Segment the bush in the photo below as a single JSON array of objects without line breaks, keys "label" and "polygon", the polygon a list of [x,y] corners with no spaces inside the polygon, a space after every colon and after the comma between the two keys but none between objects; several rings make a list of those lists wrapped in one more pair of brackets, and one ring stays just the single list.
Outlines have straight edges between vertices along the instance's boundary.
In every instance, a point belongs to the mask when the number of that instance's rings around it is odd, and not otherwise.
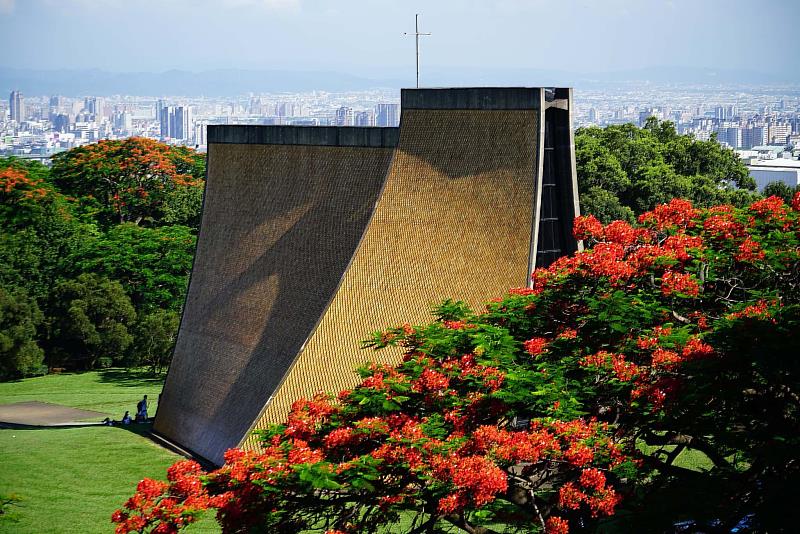
[{"label": "bush", "polygon": [[679,199],[642,215],[637,226],[619,221],[603,226],[592,216],[576,219],[575,233],[592,247],[533,273],[531,288],[514,289],[475,314],[460,303],[447,302],[436,310],[437,322],[423,326],[404,325],[375,334],[366,344],[378,349],[397,344],[406,354],[398,366],[370,365],[361,370],[362,382],[352,390],[296,401],[286,423],[261,432],[261,451],[229,450],[224,467],[206,474],[191,460],[175,464],[167,473],[168,482],[142,480],[134,496],[112,517],[121,532],[176,528],[188,523],[203,509],[214,508],[225,531],[328,532],[373,532],[396,528],[415,533],[447,528],[486,533],[501,530],[564,532],[593,530],[603,523],[628,531],[664,531],[683,518],[727,532],[745,517],[764,531],[777,532],[789,527],[787,511],[800,505],[793,485],[800,473],[795,454],[800,443],[800,361],[796,357],[800,324],[799,193],[790,207],[774,196],[740,210],[726,205],[701,210]]}]

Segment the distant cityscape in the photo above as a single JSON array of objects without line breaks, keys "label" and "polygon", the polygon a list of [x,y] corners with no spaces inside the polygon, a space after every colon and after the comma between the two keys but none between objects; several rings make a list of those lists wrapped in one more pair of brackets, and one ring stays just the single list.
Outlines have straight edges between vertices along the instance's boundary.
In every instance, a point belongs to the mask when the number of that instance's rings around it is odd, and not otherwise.
[{"label": "distant cityscape", "polygon": [[[227,98],[213,97],[153,97],[128,95],[69,97],[57,95],[27,95],[12,90],[7,101],[0,102],[0,155],[37,159],[47,164],[52,154],[99,140],[142,136],[173,144],[206,149],[206,127],[211,124],[378,126],[398,126],[400,114],[399,90],[376,89],[336,93],[321,91],[294,93],[254,93]],[[719,86],[676,86],[654,87],[644,84],[640,86],[621,86],[615,89],[575,90],[575,127],[632,123],[642,127],[649,117],[672,121],[680,132],[704,141],[715,137],[722,144],[736,150],[748,165],[760,188],[772,181],[781,181],[794,188],[800,181],[800,91],[797,87],[743,87],[724,89]]]},{"label": "distant cityscape", "polygon": [[119,96],[109,97],[89,96],[77,98],[60,96],[27,96],[18,91],[12,91],[7,102],[0,104],[0,155],[45,159],[60,151],[106,139],[121,139],[133,136],[140,136],[159,140],[169,144],[189,146],[204,150],[206,146],[206,129],[209,124],[380,126],[397,126],[399,122],[399,91],[375,90],[344,93],[312,92],[292,94],[255,94],[230,98],[198,98]]}]

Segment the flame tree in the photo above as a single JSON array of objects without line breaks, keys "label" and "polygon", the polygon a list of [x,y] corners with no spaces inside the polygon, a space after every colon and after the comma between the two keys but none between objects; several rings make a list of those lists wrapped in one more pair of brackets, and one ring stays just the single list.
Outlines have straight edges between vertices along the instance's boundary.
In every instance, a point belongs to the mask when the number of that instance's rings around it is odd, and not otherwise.
[{"label": "flame tree", "polygon": [[134,137],[121,140],[106,140],[76,148],[53,156],[52,180],[64,193],[78,198],[86,209],[108,223],[181,224],[197,226],[202,198],[204,157],[189,148],[166,145],[146,138]]}]

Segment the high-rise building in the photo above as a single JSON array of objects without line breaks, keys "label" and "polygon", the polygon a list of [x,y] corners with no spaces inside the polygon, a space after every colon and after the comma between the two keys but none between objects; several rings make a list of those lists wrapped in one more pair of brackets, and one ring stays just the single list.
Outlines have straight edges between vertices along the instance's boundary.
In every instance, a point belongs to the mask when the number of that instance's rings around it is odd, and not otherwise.
[{"label": "high-rise building", "polygon": [[276,105],[276,115],[282,117],[289,117],[298,116],[302,114],[299,109],[299,106],[292,102],[281,102]]},{"label": "high-rise building", "polygon": [[163,101],[159,101],[157,109],[158,109],[160,126],[160,134],[162,139],[165,139],[174,137],[174,107],[163,105]]},{"label": "high-rise building", "polygon": [[70,120],[68,115],[64,114],[56,114],[53,118],[53,130],[58,132],[65,133],[69,131],[70,124]]},{"label": "high-rise building", "polygon": [[366,127],[375,126],[375,115],[373,111],[362,111],[354,113],[354,126]]},{"label": "high-rise building", "polygon": [[207,145],[207,122],[199,121],[194,124],[194,140],[195,144],[203,146]]},{"label": "high-rise building", "polygon": [[394,127],[399,125],[399,104],[383,103],[376,105],[376,125],[384,127]]},{"label": "high-rise building", "polygon": [[180,106],[175,108],[174,115],[174,133],[171,137],[182,140],[190,140],[193,136],[193,112],[191,106]]},{"label": "high-rise building", "polygon": [[791,124],[784,122],[776,123],[769,123],[768,140],[770,144],[785,144],[789,136],[792,132]]},{"label": "high-rise building", "polygon": [[742,146],[742,129],[735,126],[726,126],[718,128],[717,132],[717,138],[719,142],[727,145],[732,148],[738,148]]},{"label": "high-rise building", "polygon": [[639,112],[639,126],[641,127],[645,125],[647,121],[650,117],[654,117],[657,119],[662,120],[664,117],[662,110],[656,107],[651,107]]},{"label": "high-rise building", "polygon": [[352,108],[343,106],[336,110],[335,121],[335,126],[354,126],[354,112]]},{"label": "high-rise building", "polygon": [[588,121],[592,123],[597,123],[598,115],[596,109],[592,107],[592,108],[589,109],[588,114]]},{"label": "high-rise building", "polygon": [[194,137],[193,122],[193,112],[191,106],[163,106],[160,111],[160,133],[162,139],[190,140]]},{"label": "high-rise building", "polygon": [[768,140],[768,126],[757,125],[748,127],[742,130],[742,148],[749,149],[755,146],[762,146],[767,144]]},{"label": "high-rise building", "polygon": [[25,120],[24,99],[22,93],[15,90],[10,93],[9,101],[10,103],[10,120],[20,123]]},{"label": "high-rise building", "polygon": [[104,102],[102,98],[98,97],[86,97],[84,100],[84,109],[94,116],[95,122],[101,122],[103,118],[104,114]]},{"label": "high-rise building", "polygon": [[160,121],[161,119],[161,111],[166,105],[165,101],[163,99],[159,99],[156,101],[155,108],[155,120]]},{"label": "high-rise building", "polygon": [[132,117],[130,113],[126,111],[116,111],[113,116],[113,124],[115,129],[122,132],[126,133],[132,131]]}]

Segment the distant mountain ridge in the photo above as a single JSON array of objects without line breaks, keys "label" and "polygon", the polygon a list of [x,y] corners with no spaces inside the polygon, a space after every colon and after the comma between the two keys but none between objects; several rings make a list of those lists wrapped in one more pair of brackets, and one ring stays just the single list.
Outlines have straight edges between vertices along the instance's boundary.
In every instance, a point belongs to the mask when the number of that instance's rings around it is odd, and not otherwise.
[{"label": "distant mountain ridge", "polygon": [[[267,92],[295,92],[317,90],[336,92],[382,88],[412,87],[413,73],[384,70],[385,77],[367,77],[332,71],[311,71],[220,69],[197,72],[174,70],[159,72],[111,72],[97,69],[85,70],[39,70],[0,67],[0,91],[7,92],[16,88],[29,95],[53,95],[78,96],[91,95],[104,96],[116,94],[144,96],[150,95],[195,96],[215,97]],[[800,84],[800,73],[788,72],[784,75],[767,74],[754,71],[676,67],[660,67],[603,73],[583,73],[538,69],[446,67],[427,66],[422,73],[423,86],[471,86],[494,85],[543,86],[553,85],[592,88],[630,83],[659,84],[711,84],[744,85]]]},{"label": "distant mountain ridge", "polygon": [[8,68],[0,67],[0,90],[18,89],[27,95],[45,95],[58,94],[68,96],[96,95],[103,96],[118,94],[143,96],[150,95],[206,96],[214,97],[230,96],[251,92],[293,92],[313,90],[343,91],[383,87],[399,87],[402,83],[397,80],[375,80],[338,72],[320,71],[255,70],[221,69],[198,72],[175,70],[156,73],[148,72],[127,73],[98,70],[41,70]]}]

